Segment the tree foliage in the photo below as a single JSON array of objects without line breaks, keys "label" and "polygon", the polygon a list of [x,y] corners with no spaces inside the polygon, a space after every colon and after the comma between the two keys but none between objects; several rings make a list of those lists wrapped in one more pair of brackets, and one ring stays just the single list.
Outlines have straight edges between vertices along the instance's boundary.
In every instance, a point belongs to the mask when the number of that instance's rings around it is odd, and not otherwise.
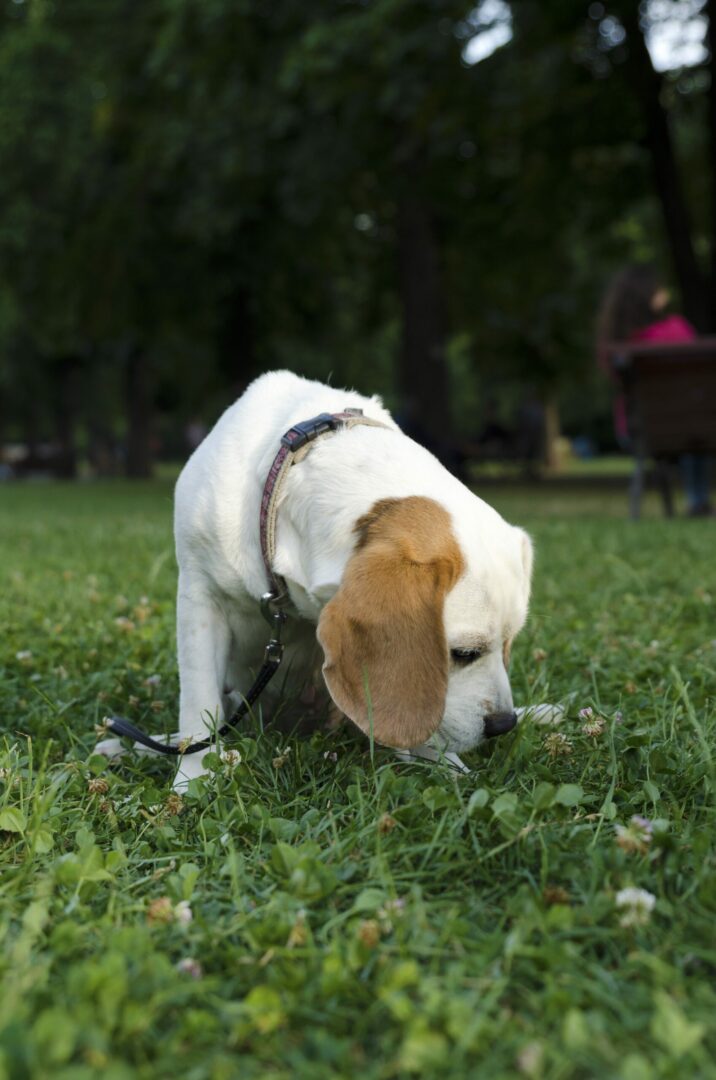
[{"label": "tree foliage", "polygon": [[[596,384],[591,345],[595,308],[607,275],[627,259],[654,257],[672,271],[685,309],[703,330],[714,329],[713,160],[716,123],[708,62],[661,75],[653,70],[644,41],[654,7],[613,0],[600,4],[564,0],[461,3],[450,0],[344,0],[334,6],[295,0],[103,0],[22,0],[0,13],[0,374],[2,423],[9,434],[60,439],[72,464],[77,430],[88,443],[127,430],[129,471],[149,469],[151,426],[167,434],[192,417],[212,418],[258,371],[277,365],[383,392],[434,441],[453,423],[466,435],[479,428],[481,403],[495,393],[506,399],[560,397],[573,426],[594,425]],[[479,63],[468,63],[468,41],[510,17],[510,41]]]}]

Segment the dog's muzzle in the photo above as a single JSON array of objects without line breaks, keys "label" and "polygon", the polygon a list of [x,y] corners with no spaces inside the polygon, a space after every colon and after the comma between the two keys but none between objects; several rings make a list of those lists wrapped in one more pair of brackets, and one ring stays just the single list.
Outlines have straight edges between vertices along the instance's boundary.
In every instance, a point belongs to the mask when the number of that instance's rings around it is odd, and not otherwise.
[{"label": "dog's muzzle", "polygon": [[517,714],[514,711],[510,712],[497,712],[484,716],[484,731],[485,737],[490,738],[498,736],[508,732],[514,728],[517,722]]}]

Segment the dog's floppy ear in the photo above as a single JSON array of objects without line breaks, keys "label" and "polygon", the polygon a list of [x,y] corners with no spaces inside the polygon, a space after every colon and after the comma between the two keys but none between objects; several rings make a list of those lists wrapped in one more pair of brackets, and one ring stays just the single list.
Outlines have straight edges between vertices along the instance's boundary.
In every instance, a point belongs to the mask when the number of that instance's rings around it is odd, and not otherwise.
[{"label": "dog's floppy ear", "polygon": [[376,742],[406,749],[422,744],[436,731],[442,719],[448,682],[448,651],[443,622],[444,598],[464,569],[461,551],[453,535],[449,515],[437,502],[421,497],[381,500],[356,523],[357,547],[347,565],[338,591],[322,611],[316,634],[326,656],[322,674],[334,703],[367,734],[372,729]]}]

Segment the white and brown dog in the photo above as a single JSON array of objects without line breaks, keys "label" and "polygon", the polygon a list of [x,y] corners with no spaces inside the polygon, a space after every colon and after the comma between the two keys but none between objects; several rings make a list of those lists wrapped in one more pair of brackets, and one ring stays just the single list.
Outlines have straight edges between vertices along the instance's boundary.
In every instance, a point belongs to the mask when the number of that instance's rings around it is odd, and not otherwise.
[{"label": "white and brown dog", "polygon": [[[222,723],[233,690],[246,695],[266,642],[266,627],[258,603],[268,584],[261,548],[259,523],[264,485],[284,431],[318,414],[358,410],[381,426],[355,425],[318,440],[302,462],[288,471],[277,508],[273,570],[286,581],[294,614],[287,624],[285,665],[298,697],[311,681],[320,644],[324,685],[338,709],[384,746],[413,750],[426,746],[451,755],[473,748],[487,735],[509,729],[516,722],[507,670],[511,641],[526,621],[533,551],[527,533],[511,525],[447,471],[436,458],[401,432],[379,399],[337,389],[282,371],[262,375],[224,415],[187,463],[176,485],[175,531],[178,566],[177,624],[180,683],[180,739],[189,741],[207,737],[207,721]],[[179,788],[204,771],[201,753],[181,758],[177,780]]]}]

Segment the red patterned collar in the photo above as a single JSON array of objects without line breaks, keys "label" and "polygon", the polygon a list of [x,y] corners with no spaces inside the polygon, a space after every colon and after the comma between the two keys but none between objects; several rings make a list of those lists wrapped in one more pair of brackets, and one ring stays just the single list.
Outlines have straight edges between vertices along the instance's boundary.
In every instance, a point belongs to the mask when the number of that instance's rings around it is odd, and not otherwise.
[{"label": "red patterned collar", "polygon": [[272,603],[279,606],[290,603],[287,584],[284,578],[273,569],[275,553],[278,496],[290,468],[302,460],[310,450],[315,440],[343,428],[348,428],[358,425],[386,427],[384,423],[364,416],[361,409],[348,408],[341,412],[333,414],[323,413],[311,419],[292,426],[281,438],[281,444],[270,468],[265,482],[261,501],[259,527],[262,556],[268,580]]}]

